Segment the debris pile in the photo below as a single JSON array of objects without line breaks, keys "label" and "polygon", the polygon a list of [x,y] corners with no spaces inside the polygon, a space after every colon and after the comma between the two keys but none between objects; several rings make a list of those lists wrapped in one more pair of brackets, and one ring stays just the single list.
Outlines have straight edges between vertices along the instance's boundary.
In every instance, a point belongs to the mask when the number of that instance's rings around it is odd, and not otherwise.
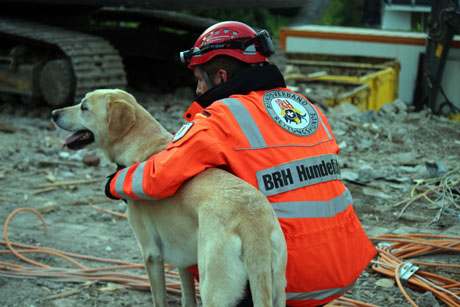
[{"label": "debris pile", "polygon": [[361,112],[352,104],[343,104],[327,110],[329,120],[341,151],[342,165],[342,178],[351,185],[358,198],[372,200],[372,206],[380,206],[391,212],[391,219],[408,217],[413,222],[433,223],[445,227],[460,223],[460,124],[439,116],[434,115],[428,110],[414,112],[402,101],[398,100],[393,103],[385,105],[378,111]]}]

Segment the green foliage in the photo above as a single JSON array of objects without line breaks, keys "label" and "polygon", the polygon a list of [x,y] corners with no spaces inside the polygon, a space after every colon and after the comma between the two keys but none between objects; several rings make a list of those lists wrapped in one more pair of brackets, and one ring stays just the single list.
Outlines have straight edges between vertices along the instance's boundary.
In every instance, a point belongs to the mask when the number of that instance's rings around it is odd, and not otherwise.
[{"label": "green foliage", "polygon": [[279,38],[279,33],[281,28],[284,27],[288,26],[291,20],[291,18],[281,15],[273,14],[269,14],[267,17],[266,22],[266,26],[262,28],[267,29],[273,37],[278,38]]},{"label": "green foliage", "polygon": [[363,12],[364,0],[331,0],[329,5],[324,14],[321,20],[321,24],[327,25],[348,26],[360,26],[362,20]]}]

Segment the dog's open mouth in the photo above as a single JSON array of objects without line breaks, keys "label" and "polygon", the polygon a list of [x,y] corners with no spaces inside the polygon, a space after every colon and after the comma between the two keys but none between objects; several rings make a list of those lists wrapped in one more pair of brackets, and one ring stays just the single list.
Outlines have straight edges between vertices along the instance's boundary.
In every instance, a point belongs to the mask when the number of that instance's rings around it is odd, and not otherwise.
[{"label": "dog's open mouth", "polygon": [[70,136],[65,140],[65,142],[64,146],[72,150],[77,150],[81,149],[90,144],[94,142],[94,135],[91,131],[84,129],[86,130],[80,130],[76,132]]}]

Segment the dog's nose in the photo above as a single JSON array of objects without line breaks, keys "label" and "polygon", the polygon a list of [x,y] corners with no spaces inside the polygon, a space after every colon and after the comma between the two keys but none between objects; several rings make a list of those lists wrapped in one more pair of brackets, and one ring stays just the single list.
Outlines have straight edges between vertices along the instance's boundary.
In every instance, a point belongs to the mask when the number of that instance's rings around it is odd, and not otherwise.
[{"label": "dog's nose", "polygon": [[55,110],[53,111],[52,112],[52,119],[55,123],[57,121],[59,117],[59,113]]}]

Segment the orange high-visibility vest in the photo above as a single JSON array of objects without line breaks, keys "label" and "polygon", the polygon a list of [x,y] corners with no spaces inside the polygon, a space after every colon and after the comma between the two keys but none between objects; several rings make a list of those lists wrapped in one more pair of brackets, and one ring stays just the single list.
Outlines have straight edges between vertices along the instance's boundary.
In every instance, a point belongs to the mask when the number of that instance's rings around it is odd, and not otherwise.
[{"label": "orange high-visibility vest", "polygon": [[353,208],[351,194],[340,180],[338,156],[339,149],[327,120],[320,110],[304,97],[285,88],[252,92],[246,95],[236,95],[215,102],[204,110],[194,103],[186,118],[194,119],[181,128],[166,149],[145,161],[120,171],[112,182],[111,192],[123,198],[142,199],[160,199],[173,195],[183,182],[210,167],[221,167],[241,178],[258,189],[267,196],[277,215],[286,239],[288,256],[287,269],[287,306],[312,306],[324,304],[340,296],[352,287],[357,278],[375,255],[375,248],[367,237]]}]

